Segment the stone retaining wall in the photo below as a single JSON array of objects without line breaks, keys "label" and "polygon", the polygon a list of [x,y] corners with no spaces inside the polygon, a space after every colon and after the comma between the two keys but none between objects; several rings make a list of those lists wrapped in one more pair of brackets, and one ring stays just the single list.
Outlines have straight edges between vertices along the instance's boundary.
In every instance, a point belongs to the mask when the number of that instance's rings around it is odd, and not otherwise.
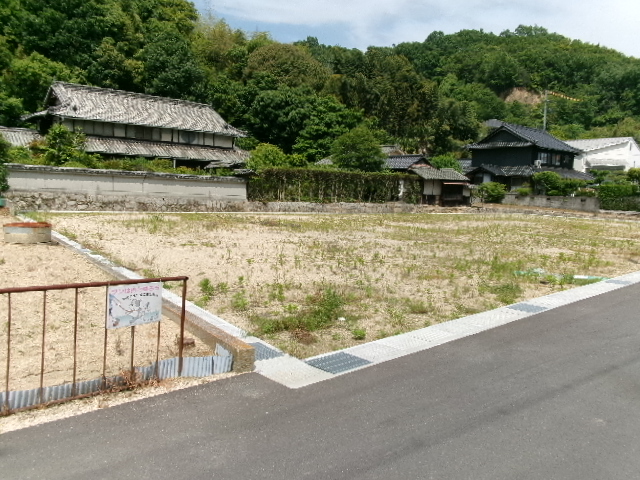
[{"label": "stone retaining wall", "polygon": [[446,208],[433,206],[396,203],[377,204],[369,203],[342,203],[322,204],[306,202],[247,202],[171,197],[153,197],[124,195],[120,197],[112,195],[93,195],[77,193],[28,192],[11,190],[5,194],[9,207],[13,213],[33,211],[98,211],[177,212],[251,212],[274,213],[308,213],[359,214],[453,212],[464,210],[466,207],[456,207]]},{"label": "stone retaining wall", "polygon": [[554,208],[559,209],[592,212],[597,212],[600,208],[600,203],[598,198],[594,197],[570,197],[556,196],[534,195],[527,195],[523,196],[513,193],[508,193],[502,203],[508,205],[515,205],[531,207]]}]

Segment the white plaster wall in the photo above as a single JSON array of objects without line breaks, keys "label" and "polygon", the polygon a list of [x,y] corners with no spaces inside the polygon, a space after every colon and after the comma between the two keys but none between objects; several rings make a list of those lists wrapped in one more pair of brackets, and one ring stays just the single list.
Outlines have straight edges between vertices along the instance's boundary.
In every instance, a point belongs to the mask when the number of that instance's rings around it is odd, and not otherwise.
[{"label": "white plaster wall", "polygon": [[166,197],[196,199],[237,201],[246,201],[246,180],[231,177],[199,177],[188,175],[166,175],[150,173],[94,170],[89,173],[85,169],[62,168],[8,164],[10,192],[29,192],[118,196],[149,197]]},{"label": "white plaster wall", "polygon": [[442,184],[441,181],[428,180],[424,180],[424,192],[422,192],[426,195],[441,195],[442,188]]},{"label": "white plaster wall", "polygon": [[220,135],[215,135],[214,140],[214,146],[225,148],[232,148],[233,146],[233,137]]},{"label": "white plaster wall", "polygon": [[584,172],[587,168],[587,164],[590,163],[592,168],[597,168],[597,164],[616,165],[624,166],[624,170],[631,168],[640,168],[640,151],[634,143],[627,142],[623,144],[615,145],[593,151],[585,152],[575,158],[574,165],[574,169]]}]

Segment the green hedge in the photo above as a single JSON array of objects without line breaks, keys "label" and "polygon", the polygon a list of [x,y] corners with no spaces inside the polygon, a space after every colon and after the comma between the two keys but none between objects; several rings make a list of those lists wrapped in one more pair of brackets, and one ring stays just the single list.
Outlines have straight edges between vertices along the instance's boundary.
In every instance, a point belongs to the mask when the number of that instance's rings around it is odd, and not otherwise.
[{"label": "green hedge", "polygon": [[[422,183],[418,176],[403,174],[349,172],[321,169],[295,168],[270,168],[261,170],[258,175],[251,178],[248,185],[248,197],[250,201],[299,201],[319,203],[351,202],[360,203],[382,203],[402,200],[406,203],[420,203],[422,196]],[[400,181],[404,181],[404,191],[403,198],[399,199]]]},{"label": "green hedge", "polygon": [[635,211],[640,211],[640,202],[639,189],[638,185],[628,184],[604,184],[599,186],[597,195],[600,200],[600,208],[606,210]]}]

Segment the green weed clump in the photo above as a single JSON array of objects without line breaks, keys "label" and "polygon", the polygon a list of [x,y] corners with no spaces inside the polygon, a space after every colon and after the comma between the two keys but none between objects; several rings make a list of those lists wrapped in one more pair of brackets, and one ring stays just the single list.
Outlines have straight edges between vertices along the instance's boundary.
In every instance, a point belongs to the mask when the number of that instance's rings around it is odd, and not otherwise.
[{"label": "green weed clump", "polygon": [[352,330],[352,338],[355,340],[363,340],[367,337],[366,336],[367,333],[365,328],[356,328]]},{"label": "green weed clump", "polygon": [[299,310],[290,308],[286,309],[289,314],[280,318],[276,318],[269,316],[253,316],[251,319],[258,329],[258,333],[271,334],[281,331],[292,331],[297,330],[310,331],[314,331],[326,328],[334,324],[339,317],[344,316],[344,308],[346,304],[346,300],[344,296],[331,287],[326,287],[321,291],[307,298],[305,307]]},{"label": "green weed clump", "polygon": [[480,293],[484,293],[486,292],[494,294],[499,302],[506,305],[515,303],[519,299],[523,292],[519,284],[512,282],[495,285],[489,285],[485,284],[480,287]]}]

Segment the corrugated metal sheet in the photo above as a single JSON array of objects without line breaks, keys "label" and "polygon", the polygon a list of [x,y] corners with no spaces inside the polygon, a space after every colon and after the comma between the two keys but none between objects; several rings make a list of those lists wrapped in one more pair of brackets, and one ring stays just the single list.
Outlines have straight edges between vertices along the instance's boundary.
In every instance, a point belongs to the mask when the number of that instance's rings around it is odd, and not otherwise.
[{"label": "corrugated metal sheet", "polygon": [[[186,101],[137,93],[62,82],[54,82],[47,93],[46,104],[51,106],[46,112],[39,112],[36,116],[50,114],[72,119],[78,119],[176,129],[217,133],[232,136],[247,136],[244,132],[230,125],[209,105]],[[52,103],[57,99],[57,104]]]},{"label": "corrugated metal sheet", "polygon": [[[201,377],[230,372],[232,368],[233,355],[214,356],[203,357],[183,357],[182,377]],[[15,391],[9,391],[9,409],[27,408],[40,404],[40,390],[36,388],[31,390]],[[43,388],[42,403],[46,403],[71,398],[73,385],[71,383]],[[157,379],[174,378],[178,376],[178,357],[159,361]],[[89,381],[77,382],[76,387],[76,395],[82,395],[102,391],[103,379],[94,379]],[[136,367],[136,371],[142,380],[149,380],[155,376],[156,366],[154,364],[146,367]],[[107,378],[107,385],[119,385],[124,384],[125,380],[122,376]],[[0,409],[5,405],[6,392],[0,392]]]}]

